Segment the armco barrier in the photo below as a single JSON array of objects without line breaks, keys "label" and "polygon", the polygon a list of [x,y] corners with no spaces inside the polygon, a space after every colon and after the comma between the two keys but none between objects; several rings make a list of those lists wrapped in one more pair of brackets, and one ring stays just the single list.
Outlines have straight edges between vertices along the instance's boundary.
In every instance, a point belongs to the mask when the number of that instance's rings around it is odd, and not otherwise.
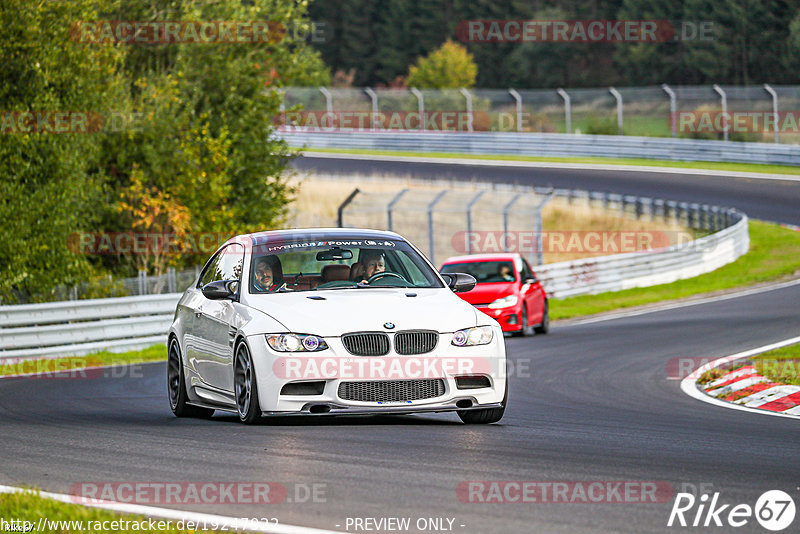
[{"label": "armco barrier", "polygon": [[712,271],[736,259],[749,250],[748,218],[740,213],[738,222],[727,228],[716,233],[685,244],[673,246],[661,251],[619,254],[536,266],[536,272],[550,296],[558,298],[656,285],[692,277]]},{"label": "armco barrier", "polygon": [[165,343],[165,337],[171,323],[180,294],[175,293],[159,295],[70,301],[36,304],[0,306],[0,360],[7,358],[50,357],[87,354],[104,350],[115,352],[140,349],[159,343]]},{"label": "armco barrier", "polygon": [[374,131],[366,132],[304,132],[298,130],[279,133],[290,145],[298,147],[319,148],[366,149],[393,151],[436,152],[460,154],[506,155],[562,157],[577,156],[592,156],[614,158],[641,158],[686,161],[734,162],[789,165],[800,165],[800,151],[797,146],[766,143],[748,143],[725,141],[606,135],[582,135],[504,132],[485,132],[475,133],[453,132]]}]

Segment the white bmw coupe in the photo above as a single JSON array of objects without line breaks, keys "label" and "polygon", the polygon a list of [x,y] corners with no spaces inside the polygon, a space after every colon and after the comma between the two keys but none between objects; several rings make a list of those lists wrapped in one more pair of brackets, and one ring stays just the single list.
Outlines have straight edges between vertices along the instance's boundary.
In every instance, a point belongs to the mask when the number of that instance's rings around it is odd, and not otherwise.
[{"label": "white bmw coupe", "polygon": [[209,417],[217,410],[237,413],[243,423],[254,423],[263,416],[298,415],[399,414],[456,411],[465,423],[494,423],[502,418],[507,400],[506,359],[503,334],[498,323],[454,294],[471,290],[476,282],[470,275],[457,273],[440,274],[415,247],[395,232],[353,229],[308,229],[257,233],[230,238],[206,263],[197,280],[181,297],[168,336],[168,392],[171,409],[177,417]]}]

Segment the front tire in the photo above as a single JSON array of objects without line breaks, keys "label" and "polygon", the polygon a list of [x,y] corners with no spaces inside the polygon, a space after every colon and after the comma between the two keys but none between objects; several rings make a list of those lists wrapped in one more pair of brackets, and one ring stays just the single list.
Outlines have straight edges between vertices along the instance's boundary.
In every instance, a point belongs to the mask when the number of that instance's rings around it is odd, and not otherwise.
[{"label": "front tire", "polygon": [[506,375],[505,391],[501,407],[471,410],[467,410],[457,411],[458,415],[465,424],[489,424],[497,422],[501,420],[504,414],[508,396],[508,387],[509,377]]},{"label": "front tire", "polygon": [[176,417],[187,417],[210,418],[213,414],[215,410],[189,405],[182,362],[181,350],[177,339],[172,338],[169,345],[168,356],[167,381],[169,402],[173,413]]},{"label": "front tire", "polygon": [[241,422],[245,424],[253,424],[259,421],[261,417],[256,378],[251,356],[248,348],[245,342],[241,342],[237,348],[234,369],[234,387],[237,406],[237,411]]},{"label": "front tire", "polygon": [[520,330],[514,333],[515,336],[525,337],[528,333],[528,317],[527,310],[525,305],[523,305],[522,311],[520,315],[519,320],[521,326]]}]

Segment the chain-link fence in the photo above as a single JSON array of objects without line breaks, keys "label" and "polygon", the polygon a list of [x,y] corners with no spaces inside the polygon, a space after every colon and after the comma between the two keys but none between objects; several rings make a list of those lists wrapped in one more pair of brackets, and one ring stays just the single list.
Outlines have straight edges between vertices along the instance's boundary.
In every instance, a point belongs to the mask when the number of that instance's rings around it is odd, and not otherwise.
[{"label": "chain-link fence", "polygon": [[[693,229],[692,239],[727,228],[739,220],[733,209],[646,197],[577,190],[494,184],[484,184],[473,189],[445,188],[417,189],[400,187],[392,191],[368,191],[355,189],[340,206],[337,226],[374,228],[395,231],[416,244],[436,266],[447,257],[484,252],[519,252],[524,254],[532,265],[543,266],[547,252],[552,254],[551,246],[545,246],[548,236],[569,239],[592,233],[603,234],[603,238],[617,236],[618,230],[601,231],[593,226],[591,232],[568,230],[550,231],[542,226],[543,212],[552,200],[562,208],[573,210],[588,209],[587,218],[596,217],[599,212],[635,221],[658,221],[670,224],[671,231],[640,232],[637,236],[663,239],[662,247],[672,246],[691,235],[678,229]],[[594,255],[617,253],[611,247]]]},{"label": "chain-link fence", "polygon": [[194,269],[177,271],[173,268],[169,268],[165,274],[157,275],[149,275],[144,271],[139,271],[138,277],[116,278],[111,275],[91,279],[72,285],[66,285],[58,286],[46,294],[15,293],[13,302],[0,302],[1,305],[12,304],[22,304],[42,302],[77,300],[174,293],[183,291],[191,285],[198,275],[201,267],[197,265]]},{"label": "chain-link fence", "polygon": [[396,130],[469,132],[494,131],[628,135],[656,137],[678,137],[796,144],[800,141],[800,86],[668,86],[581,89],[468,89],[422,90],[413,89],[331,88],[286,88],[282,128],[291,131],[341,131]]}]

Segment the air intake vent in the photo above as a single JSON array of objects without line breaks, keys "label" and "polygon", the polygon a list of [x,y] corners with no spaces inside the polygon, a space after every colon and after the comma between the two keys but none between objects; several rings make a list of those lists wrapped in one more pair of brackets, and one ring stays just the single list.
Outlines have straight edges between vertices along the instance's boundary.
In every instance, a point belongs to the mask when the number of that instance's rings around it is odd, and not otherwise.
[{"label": "air intake vent", "polygon": [[381,356],[389,353],[389,338],[387,334],[378,332],[379,333],[356,333],[346,334],[342,336],[342,341],[347,351],[353,355],[366,356]]},{"label": "air intake vent", "polygon": [[408,401],[433,398],[445,395],[445,385],[443,379],[420,379],[418,380],[383,381],[353,382],[343,382],[339,384],[338,395],[342,400],[369,402],[389,402]]},{"label": "air intake vent", "polygon": [[406,331],[395,334],[395,350],[398,354],[405,355],[409,355],[422,354],[430,352],[436,347],[438,340],[438,333],[433,331]]}]

